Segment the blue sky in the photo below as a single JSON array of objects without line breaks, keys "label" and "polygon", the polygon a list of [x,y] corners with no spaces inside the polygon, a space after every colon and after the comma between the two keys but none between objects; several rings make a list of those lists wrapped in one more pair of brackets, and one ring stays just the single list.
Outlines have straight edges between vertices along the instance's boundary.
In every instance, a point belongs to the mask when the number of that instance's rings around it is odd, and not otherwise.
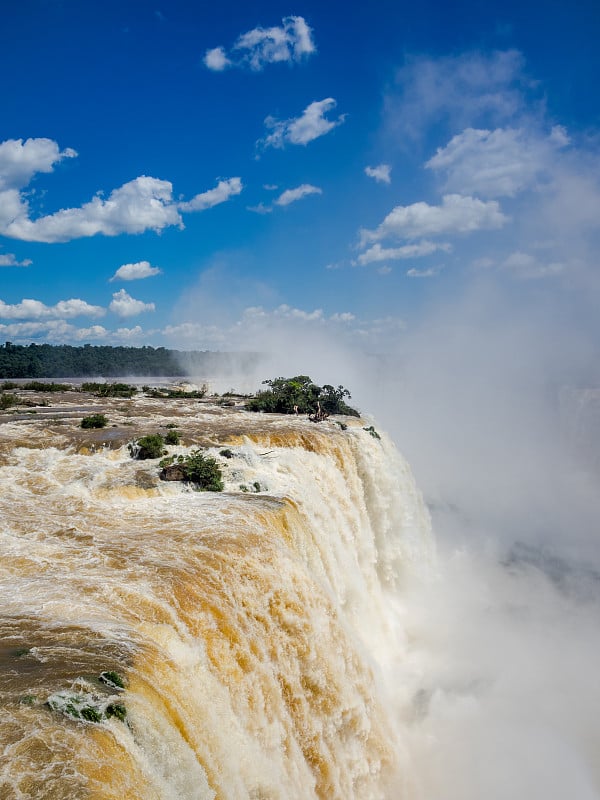
[{"label": "blue sky", "polygon": [[599,109],[600,13],[596,2],[406,3],[377,0],[370,4],[282,2],[92,2],[24,0],[3,10],[0,55],[3,79],[0,138],[0,341],[151,345],[206,349],[259,348],[283,326],[311,330],[374,350],[383,349],[426,319],[431,308],[462,302],[475,287],[521,313],[545,303],[556,314],[594,331],[600,294],[597,273],[600,215]]}]

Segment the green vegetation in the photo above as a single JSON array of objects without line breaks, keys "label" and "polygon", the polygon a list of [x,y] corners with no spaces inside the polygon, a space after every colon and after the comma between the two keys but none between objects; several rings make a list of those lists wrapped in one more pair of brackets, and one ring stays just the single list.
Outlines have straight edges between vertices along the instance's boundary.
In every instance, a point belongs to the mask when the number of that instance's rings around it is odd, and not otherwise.
[{"label": "green vegetation", "polygon": [[81,428],[86,429],[93,429],[104,428],[108,423],[107,417],[103,414],[95,414],[84,417],[81,422]]},{"label": "green vegetation", "polygon": [[217,462],[214,458],[207,456],[200,450],[196,449],[186,456],[181,455],[176,458],[170,457],[160,462],[162,468],[161,479],[169,479],[169,471],[177,472],[182,478],[177,478],[194,484],[199,491],[213,491],[220,492],[225,487],[222,478],[222,472]]},{"label": "green vegetation", "polygon": [[82,384],[81,389],[82,391],[94,394],[100,397],[122,397],[129,398],[137,393],[137,388],[131,385],[122,383],[109,383],[87,382]]},{"label": "green vegetation", "polygon": [[146,393],[150,398],[165,399],[200,399],[204,397],[207,391],[205,387],[199,390],[186,391],[182,389],[175,389],[155,388],[149,389]]},{"label": "green vegetation", "polygon": [[298,414],[316,414],[320,405],[321,412],[326,415],[335,414],[359,416],[358,412],[345,403],[345,398],[350,398],[350,392],[342,386],[334,387],[327,384],[321,387],[313,383],[310,377],[301,375],[291,378],[280,377],[262,382],[271,388],[264,391],[258,392],[256,396],[246,403],[246,409],[253,411],[263,411],[269,413]]},{"label": "green vegetation", "polygon": [[37,696],[29,694],[21,697],[19,701],[20,705],[33,706],[37,701]]},{"label": "green vegetation", "polygon": [[105,713],[107,718],[114,717],[118,719],[122,722],[125,722],[127,712],[125,706],[121,704],[117,703],[112,703],[106,706]]},{"label": "green vegetation", "polygon": [[0,396],[0,410],[6,410],[14,406],[19,402],[15,395],[3,392]]},{"label": "green vegetation", "polygon": [[369,433],[372,437],[378,439],[379,441],[381,437],[377,432],[373,426],[369,426],[362,429]]},{"label": "green vegetation", "polygon": [[46,383],[39,381],[31,381],[19,387],[23,390],[27,390],[41,392],[65,392],[74,391],[74,387],[70,384],[56,383],[52,382],[50,383]]},{"label": "green vegetation", "polygon": [[174,429],[170,429],[167,433],[165,439],[165,443],[168,445],[180,445],[180,433]]},{"label": "green vegetation", "polygon": [[84,706],[80,711],[80,716],[85,720],[90,722],[99,723],[102,719],[102,715],[97,709],[92,706]]},{"label": "green vegetation", "polygon": [[219,451],[219,455],[227,459],[230,459],[234,457],[234,454],[232,450],[228,448],[226,448]]},{"label": "green vegetation", "polygon": [[[79,347],[43,344],[16,345],[7,341],[4,346],[0,345],[0,378],[63,378],[97,376],[110,377],[135,376],[169,376],[218,374],[221,370],[235,371],[239,362],[239,354],[202,351],[178,351],[152,347],[94,346],[89,344]],[[257,365],[260,357],[257,353],[244,353],[244,362],[250,367]]]},{"label": "green vegetation", "polygon": [[164,449],[165,442],[163,438],[160,434],[152,434],[143,437],[128,445],[129,452],[132,457],[141,460],[160,458],[166,452]]},{"label": "green vegetation", "polygon": [[99,681],[112,688],[125,689],[125,684],[123,679],[116,671],[103,671],[99,676]]},{"label": "green vegetation", "polygon": [[[106,688],[102,694],[92,690],[92,685],[87,692],[84,687],[58,692],[48,697],[46,704],[49,708],[71,718],[97,724],[112,718],[125,722],[127,714],[125,705],[115,701],[113,690],[121,691],[125,689],[124,679],[116,671],[103,671],[98,677],[99,682],[104,684]],[[34,705],[37,699],[34,695],[28,695],[20,699],[21,704]]]}]

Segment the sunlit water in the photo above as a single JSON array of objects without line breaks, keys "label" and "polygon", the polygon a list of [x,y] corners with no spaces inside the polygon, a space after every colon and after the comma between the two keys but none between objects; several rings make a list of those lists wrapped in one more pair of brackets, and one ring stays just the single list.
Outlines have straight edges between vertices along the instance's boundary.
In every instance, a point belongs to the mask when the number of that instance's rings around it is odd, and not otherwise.
[{"label": "sunlit water", "polygon": [[[393,677],[409,657],[402,599],[406,591],[435,571],[429,518],[408,467],[385,436],[375,437],[356,419],[344,430],[332,420],[317,426],[305,420],[232,412],[202,413],[180,401],[171,415],[158,401],[139,408],[115,400],[113,412],[134,431],[151,432],[175,418],[185,441],[171,452],[186,453],[197,443],[208,443],[222,465],[227,483],[223,494],[193,492],[181,484],[157,481],[157,462],[135,462],[110,428],[93,446],[74,436],[77,420],[10,422],[0,427],[0,592],[2,636],[0,647],[0,798],[138,798],[152,800],[221,798],[363,800],[409,796],[415,788],[401,725],[402,708],[414,708],[414,685],[406,697]],[[125,690],[98,677],[108,671],[124,678]],[[125,719],[106,714],[107,708],[125,708]],[[99,719],[82,718],[83,707],[98,713]],[[225,445],[234,453],[230,459],[217,455]]]}]

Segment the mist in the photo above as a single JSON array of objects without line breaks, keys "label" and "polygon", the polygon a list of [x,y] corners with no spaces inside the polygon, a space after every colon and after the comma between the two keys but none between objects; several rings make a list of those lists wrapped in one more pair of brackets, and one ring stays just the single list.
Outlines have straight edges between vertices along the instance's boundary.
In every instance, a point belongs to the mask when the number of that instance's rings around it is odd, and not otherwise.
[{"label": "mist", "polygon": [[600,737],[591,710],[600,706],[596,667],[600,657],[600,549],[597,538],[600,507],[595,443],[600,440],[594,318],[582,305],[567,311],[558,295],[550,293],[518,298],[497,281],[479,280],[449,304],[444,297],[432,303],[418,321],[385,340],[386,347],[365,346],[321,316],[286,309],[274,315],[254,312],[236,327],[247,347],[265,354],[241,379],[246,387],[257,388],[266,376],[308,374],[318,383],[344,384],[352,391],[354,404],[380,429],[389,432],[411,465],[431,513],[438,554],[437,573],[430,581],[416,580],[389,601],[397,616],[398,642],[383,675],[405,747],[405,778],[395,792],[412,800],[513,800],[517,797],[586,800],[600,797],[600,765],[597,758]]}]

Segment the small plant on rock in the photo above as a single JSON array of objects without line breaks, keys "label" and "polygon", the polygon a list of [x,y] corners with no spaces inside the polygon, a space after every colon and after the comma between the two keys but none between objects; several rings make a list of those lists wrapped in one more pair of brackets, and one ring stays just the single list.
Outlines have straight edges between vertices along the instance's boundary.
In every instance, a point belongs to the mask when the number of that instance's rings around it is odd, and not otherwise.
[{"label": "small plant on rock", "polygon": [[180,435],[178,431],[174,429],[170,429],[167,433],[165,439],[165,443],[168,445],[180,445]]},{"label": "small plant on rock", "polygon": [[86,429],[95,429],[104,428],[108,423],[107,417],[103,414],[94,414],[83,418],[81,422],[81,428]]},{"label": "small plant on rock", "polygon": [[141,460],[152,459],[159,458],[165,454],[164,447],[165,443],[163,437],[159,434],[153,434],[142,437],[127,446],[132,457]]}]

